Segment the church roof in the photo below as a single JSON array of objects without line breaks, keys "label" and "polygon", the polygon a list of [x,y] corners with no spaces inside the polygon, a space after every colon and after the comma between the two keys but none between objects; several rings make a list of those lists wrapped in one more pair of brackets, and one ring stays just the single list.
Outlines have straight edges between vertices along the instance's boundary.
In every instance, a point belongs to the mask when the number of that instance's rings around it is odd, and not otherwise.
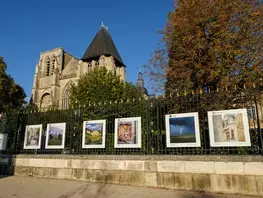
[{"label": "church roof", "polygon": [[91,43],[84,54],[82,58],[82,60],[85,60],[97,57],[99,57],[102,55],[110,55],[114,57],[118,62],[124,66],[125,66],[121,57],[119,54],[117,49],[112,39],[112,38],[107,29],[103,24],[96,34]]}]

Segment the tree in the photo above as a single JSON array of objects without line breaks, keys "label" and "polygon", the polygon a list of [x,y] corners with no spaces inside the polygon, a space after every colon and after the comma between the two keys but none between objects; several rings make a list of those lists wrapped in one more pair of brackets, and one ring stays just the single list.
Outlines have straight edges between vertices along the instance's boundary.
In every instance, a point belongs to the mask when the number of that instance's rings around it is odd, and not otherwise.
[{"label": "tree", "polygon": [[26,95],[22,87],[15,83],[13,78],[9,75],[6,72],[7,66],[3,59],[3,57],[0,57],[0,113],[2,112],[6,112],[10,110],[18,109],[19,108],[24,104],[25,104],[25,100]]},{"label": "tree", "polygon": [[114,102],[116,100],[125,100],[135,98],[135,99],[142,98],[142,95],[133,84],[129,83],[125,83],[121,82],[119,76],[115,75],[111,72],[108,72],[107,68],[101,67],[103,68],[96,68],[91,72],[82,76],[78,81],[77,85],[72,84],[70,90],[70,96],[71,106],[86,105],[101,102],[110,101]]},{"label": "tree", "polygon": [[[179,91],[194,91],[204,87],[212,89],[220,88],[233,85],[242,87],[245,83],[248,87],[253,85],[262,86],[263,68],[263,22],[263,5],[256,0],[178,0],[174,10],[168,16],[168,22],[163,32],[163,45],[156,50],[148,67],[152,69],[158,68],[165,72],[166,78],[165,87],[167,93],[173,94]],[[150,77],[155,77],[151,73]]]},{"label": "tree", "polygon": [[25,110],[30,111],[37,111],[38,109],[37,105],[33,102],[33,99],[31,95],[29,102],[26,104],[25,109]]}]

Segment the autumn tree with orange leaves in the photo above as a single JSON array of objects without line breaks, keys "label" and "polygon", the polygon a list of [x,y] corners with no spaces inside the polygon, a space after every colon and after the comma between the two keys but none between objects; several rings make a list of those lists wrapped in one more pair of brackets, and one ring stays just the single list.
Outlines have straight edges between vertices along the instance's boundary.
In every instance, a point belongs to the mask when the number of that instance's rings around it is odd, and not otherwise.
[{"label": "autumn tree with orange leaves", "polygon": [[166,27],[163,31],[163,44],[154,53],[149,65],[147,65],[147,72],[152,80],[164,85],[166,93],[171,94],[182,91],[194,91],[208,87],[212,90],[220,87],[234,86],[242,87],[244,83],[248,86],[257,86],[262,85],[263,71],[263,8],[262,4],[255,0],[178,0],[175,4],[175,10],[169,13]]}]

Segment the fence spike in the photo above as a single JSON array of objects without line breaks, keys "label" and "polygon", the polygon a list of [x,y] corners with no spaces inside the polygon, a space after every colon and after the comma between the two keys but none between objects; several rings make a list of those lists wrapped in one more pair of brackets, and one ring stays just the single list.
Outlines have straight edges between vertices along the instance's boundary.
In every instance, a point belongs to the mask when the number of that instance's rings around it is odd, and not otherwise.
[{"label": "fence spike", "polygon": [[243,89],[246,89],[246,85],[245,82],[243,87],[245,88]]},{"label": "fence spike", "polygon": [[235,85],[234,88],[234,90],[237,90],[237,85]]},{"label": "fence spike", "polygon": [[192,95],[195,95],[195,93],[193,89],[192,91]]},{"label": "fence spike", "polygon": [[256,88],[256,86],[254,82],[253,84],[253,88]]},{"label": "fence spike", "polygon": [[170,98],[172,98],[172,94],[170,93],[169,97],[170,95]]},{"label": "fence spike", "polygon": [[228,91],[228,86],[226,85],[225,89],[226,87],[226,91]]}]

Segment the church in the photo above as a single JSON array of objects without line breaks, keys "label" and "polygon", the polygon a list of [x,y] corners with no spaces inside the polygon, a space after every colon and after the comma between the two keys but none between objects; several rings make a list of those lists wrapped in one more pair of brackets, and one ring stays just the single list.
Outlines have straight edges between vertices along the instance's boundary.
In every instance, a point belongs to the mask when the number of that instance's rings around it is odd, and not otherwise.
[{"label": "church", "polygon": [[[33,102],[37,105],[39,109],[47,109],[52,108],[67,109],[69,106],[69,89],[71,83],[77,83],[81,75],[91,72],[94,67],[106,67],[108,71],[112,72],[120,77],[120,81],[126,82],[126,67],[119,53],[107,28],[102,24],[83,56],[79,59],[73,56],[61,48],[54,49],[40,53],[40,58],[36,66],[32,91],[32,96]],[[142,77],[140,72],[137,85],[140,90],[146,93]]]}]

